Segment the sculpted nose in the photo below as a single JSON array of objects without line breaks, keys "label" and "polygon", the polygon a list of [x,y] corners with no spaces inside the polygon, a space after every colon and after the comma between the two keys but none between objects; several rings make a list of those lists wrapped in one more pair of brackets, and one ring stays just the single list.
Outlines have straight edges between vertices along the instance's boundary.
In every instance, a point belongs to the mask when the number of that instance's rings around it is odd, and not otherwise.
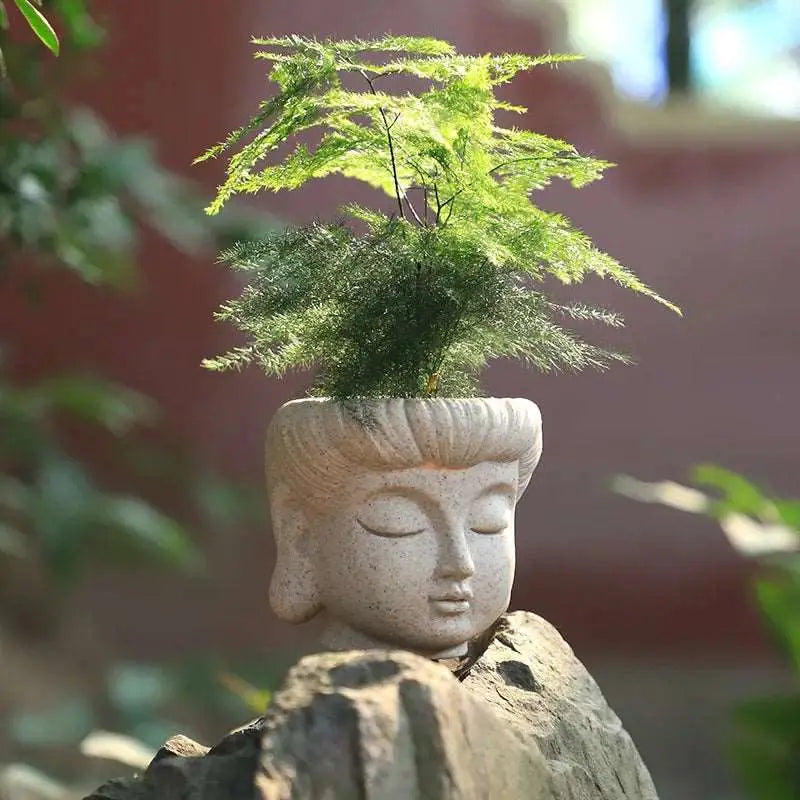
[{"label": "sculpted nose", "polygon": [[440,537],[437,570],[436,577],[442,579],[463,580],[473,575],[475,571],[475,567],[464,530],[449,530]]}]

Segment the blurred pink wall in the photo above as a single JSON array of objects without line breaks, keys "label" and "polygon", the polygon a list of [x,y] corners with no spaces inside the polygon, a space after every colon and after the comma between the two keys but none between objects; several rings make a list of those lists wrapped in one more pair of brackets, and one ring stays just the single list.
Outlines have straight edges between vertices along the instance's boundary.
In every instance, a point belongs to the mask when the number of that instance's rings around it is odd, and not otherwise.
[{"label": "blurred pink wall", "polygon": [[[619,334],[597,333],[636,356],[640,365],[599,375],[542,376],[505,363],[492,368],[485,381],[490,395],[525,395],[540,404],[545,422],[544,459],[519,510],[519,570],[513,603],[551,619],[578,651],[666,654],[764,654],[768,646],[750,603],[744,566],[709,522],[615,497],[606,489],[610,476],[621,471],[647,479],[681,478],[690,464],[709,459],[750,475],[785,494],[797,493],[800,456],[800,314],[800,234],[795,207],[800,191],[800,141],[778,148],[755,139],[742,146],[631,143],[607,126],[602,100],[573,70],[541,71],[519,78],[507,95],[532,109],[521,124],[563,138],[620,165],[603,181],[579,192],[559,185],[542,196],[542,205],[565,212],[600,245],[685,309],[683,321],[657,305],[597,282],[570,294],[606,303],[624,314],[629,326]],[[469,52],[516,50],[536,52],[554,47],[542,25],[511,15],[491,0],[378,2],[366,0],[324,3],[307,0],[259,0],[225,4],[194,2],[106,3],[112,35],[98,77],[81,92],[122,133],[143,133],[157,140],[165,164],[213,189],[223,163],[190,168],[191,159],[248,115],[265,93],[264,64],[251,61],[248,34],[296,32],[321,37],[400,33],[436,35]],[[194,264],[149,234],[140,255],[147,281],[133,297],[114,299],[60,278],[52,280],[44,307],[32,313],[15,297],[0,297],[4,326],[13,336],[21,375],[90,366],[158,398],[169,431],[192,442],[198,457],[210,459],[249,483],[261,479],[263,430],[274,408],[304,389],[304,375],[279,383],[252,372],[219,376],[201,370],[199,361],[235,341],[235,335],[212,322],[212,312],[234,289],[232,279],[211,261]],[[266,527],[232,540],[221,537],[206,545],[212,570],[209,582],[184,584],[169,578],[98,575],[82,592],[103,630],[123,653],[173,653],[210,646],[245,648],[285,644],[294,634],[271,620],[265,596],[272,555]],[[262,207],[295,222],[329,214],[343,200],[342,184],[331,180],[307,191],[262,198]]]}]

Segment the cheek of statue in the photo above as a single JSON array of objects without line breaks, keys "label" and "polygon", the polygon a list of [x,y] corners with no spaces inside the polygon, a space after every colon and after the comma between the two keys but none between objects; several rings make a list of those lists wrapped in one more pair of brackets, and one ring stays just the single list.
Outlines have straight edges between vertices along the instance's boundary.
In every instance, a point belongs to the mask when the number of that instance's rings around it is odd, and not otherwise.
[{"label": "cheek of statue", "polygon": [[425,468],[399,471],[359,501],[342,508],[325,521],[316,558],[321,602],[329,618],[374,641],[430,654],[464,647],[469,640],[485,631],[508,607],[514,570],[513,487],[514,470],[505,465],[479,465],[480,469],[441,471]]}]

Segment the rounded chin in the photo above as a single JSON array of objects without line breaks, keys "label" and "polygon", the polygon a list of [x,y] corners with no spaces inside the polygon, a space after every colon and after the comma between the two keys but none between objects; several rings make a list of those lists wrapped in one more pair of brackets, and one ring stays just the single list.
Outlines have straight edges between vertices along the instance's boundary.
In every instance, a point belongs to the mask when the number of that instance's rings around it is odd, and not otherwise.
[{"label": "rounded chin", "polygon": [[478,633],[474,634],[468,631],[454,631],[448,634],[441,634],[434,636],[426,637],[420,636],[409,642],[409,649],[426,652],[437,652],[457,647],[464,644],[484,632],[483,630]]}]

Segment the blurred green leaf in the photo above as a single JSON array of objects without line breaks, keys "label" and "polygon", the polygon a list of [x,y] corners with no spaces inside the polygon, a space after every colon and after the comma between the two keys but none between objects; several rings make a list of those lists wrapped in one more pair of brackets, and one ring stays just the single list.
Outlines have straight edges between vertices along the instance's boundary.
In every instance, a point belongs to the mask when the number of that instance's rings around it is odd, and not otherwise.
[{"label": "blurred green leaf", "polygon": [[[232,675],[258,693],[257,704],[261,704],[263,698],[279,685],[290,666],[296,662],[298,656],[296,652],[281,651],[277,653],[273,651],[267,659],[261,653],[247,658],[227,658],[223,660],[217,655],[201,655],[190,658],[170,667],[176,697],[194,706],[201,705],[209,713],[218,714],[233,724],[241,720],[243,701],[239,694],[231,691],[220,680],[220,675]],[[263,705],[260,710],[253,713],[263,713]]]},{"label": "blurred green leaf", "polygon": [[41,467],[29,497],[27,512],[31,527],[41,544],[42,555],[51,573],[56,580],[63,583],[75,579],[86,555],[83,551],[91,518],[91,507],[95,492],[84,469],[74,460],[53,452],[48,455]]},{"label": "blurred green leaf", "polygon": [[109,699],[116,709],[124,714],[137,715],[156,713],[175,691],[174,680],[166,669],[158,665],[129,662],[114,664],[107,676],[107,691]]},{"label": "blurred green leaf", "polygon": [[83,467],[76,461],[51,449],[43,458],[33,484],[29,488],[12,477],[0,476],[0,505],[24,517],[40,544],[41,554],[53,579],[63,584],[75,580],[90,556],[97,556],[129,566],[135,561],[185,570],[197,570],[201,563],[200,556],[184,528],[175,520],[163,514],[141,499],[105,493],[95,487]]},{"label": "blurred green leaf", "polygon": [[[718,518],[719,525],[736,551],[747,557],[763,557],[778,553],[794,552],[800,545],[800,537],[796,531],[784,525],[765,522],[737,512],[724,512]],[[718,513],[712,510],[712,515]]]},{"label": "blurred green leaf", "polygon": [[[754,583],[754,593],[762,614],[791,659],[796,673],[800,675],[800,513],[800,500],[773,498],[744,477],[716,465],[705,464],[694,468],[692,475],[695,482],[717,491],[722,495],[715,500],[694,489],[667,482],[646,483],[623,475],[614,480],[613,490],[637,500],[660,503],[687,511],[705,513],[716,520],[738,552],[757,558],[760,568]],[[800,796],[800,694],[785,698],[766,698],[749,701],[737,709],[735,732],[731,753],[733,763],[754,800],[797,800]]]},{"label": "blurred green leaf", "polygon": [[14,0],[16,5],[27,21],[32,30],[45,45],[49,49],[57,56],[59,53],[59,41],[57,36],[51,25],[38,9],[28,0]]},{"label": "blurred green leaf", "polygon": [[28,555],[28,549],[25,538],[22,532],[16,529],[0,520],[0,555],[11,556],[20,558]]},{"label": "blurred green leaf", "polygon": [[774,505],[781,520],[787,525],[800,532],[800,500],[775,500]]},{"label": "blurred green leaf", "polygon": [[262,524],[264,517],[263,502],[261,490],[232,483],[207,470],[198,475],[192,483],[190,490],[198,506],[214,526],[233,525]]},{"label": "blurred green leaf", "polygon": [[21,249],[30,251],[73,270],[84,280],[94,285],[127,288],[133,283],[132,255],[136,240],[136,219],[145,220],[178,248],[194,255],[206,247],[210,252],[234,225],[246,229],[255,227],[231,215],[217,226],[206,223],[201,200],[188,183],[163,170],[155,160],[151,143],[141,138],[116,139],[97,115],[86,109],[73,109],[64,114],[59,124],[42,132],[46,134],[22,139],[0,133],[0,234]]},{"label": "blurred green leaf", "polygon": [[777,634],[793,660],[796,670],[800,673],[800,577],[785,572],[777,577],[757,579],[755,586],[756,597],[762,612]]},{"label": "blurred green leaf", "polygon": [[0,30],[4,30],[8,29],[9,23],[6,9],[3,2],[0,2]]},{"label": "blurred green leaf", "polygon": [[709,498],[703,493],[693,488],[682,485],[672,481],[645,482],[626,475],[617,475],[612,478],[611,489],[619,494],[641,502],[650,502],[665,505],[680,510],[692,513],[707,513],[710,505]]},{"label": "blurred green leaf", "polygon": [[786,553],[777,554],[771,558],[764,559],[765,566],[769,568],[774,572],[782,573],[794,580],[800,584],[800,552]]},{"label": "blurred green leaf", "polygon": [[266,711],[272,695],[272,691],[257,688],[242,678],[230,672],[221,672],[219,678],[221,685],[238,698],[250,712],[262,716]]},{"label": "blurred green leaf", "polygon": [[195,571],[200,565],[200,557],[186,531],[177,521],[164,515],[147,503],[137,498],[104,495],[96,497],[93,519],[96,534],[93,540],[95,547],[101,550],[106,558],[120,558],[127,559],[132,556],[144,557],[149,563]]},{"label": "blurred green leaf", "polygon": [[[107,693],[109,701],[118,719],[118,728],[150,747],[157,748],[177,730],[186,731],[186,726],[168,718],[168,711],[174,704],[181,691],[180,682],[180,670],[170,665],[126,662],[114,665],[109,671],[107,677]],[[207,692],[200,701],[207,705],[209,700]]]},{"label": "blurred green leaf", "polygon": [[55,6],[64,22],[71,40],[76,47],[83,49],[100,46],[105,38],[105,30],[91,17],[84,0],[55,0]]},{"label": "blurred green leaf", "polygon": [[74,697],[63,701],[58,705],[45,711],[21,713],[11,717],[9,721],[9,731],[12,738],[20,744],[31,745],[70,745],[75,746],[94,728],[94,716],[87,698]]},{"label": "blurred green leaf", "polygon": [[740,553],[748,557],[768,557],[776,553],[790,553],[800,548],[800,501],[773,499],[755,485],[738,474],[712,464],[693,467],[692,476],[696,483],[711,487],[722,493],[722,497],[714,498],[695,488],[678,484],[672,481],[644,482],[626,475],[616,475],[611,482],[612,491],[638,501],[657,503],[687,512],[705,514],[717,520],[732,546]]},{"label": "blurred green leaf", "polygon": [[158,413],[154,401],[135,391],[111,382],[93,377],[72,375],[47,379],[36,386],[34,393],[46,407],[67,412],[88,422],[96,423],[118,436],[126,434],[136,425],[153,421]]},{"label": "blurred green leaf", "polygon": [[787,697],[771,697],[748,701],[739,706],[734,715],[734,735],[731,749],[733,762],[744,783],[754,800],[797,800],[800,796],[800,696],[794,695]]},{"label": "blurred green leaf", "polygon": [[692,479],[696,484],[716,489],[722,492],[723,497],[716,502],[716,515],[720,516],[727,513],[735,512],[760,518],[769,518],[774,519],[774,507],[768,497],[756,486],[742,476],[713,464],[702,464],[692,468],[691,475]]}]

